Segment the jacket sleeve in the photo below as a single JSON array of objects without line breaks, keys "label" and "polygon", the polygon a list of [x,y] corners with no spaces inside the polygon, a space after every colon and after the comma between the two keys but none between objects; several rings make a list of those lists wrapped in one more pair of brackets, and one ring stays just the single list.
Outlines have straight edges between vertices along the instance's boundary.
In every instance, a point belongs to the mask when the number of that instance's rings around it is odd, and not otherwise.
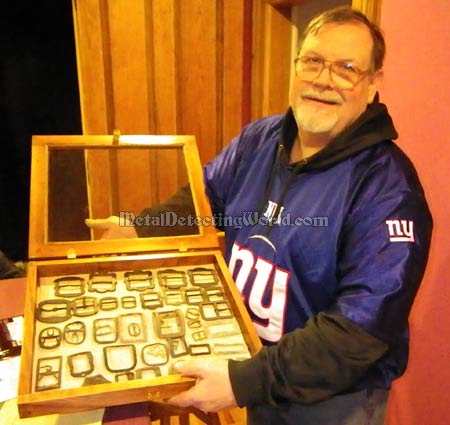
[{"label": "jacket sleeve", "polygon": [[237,402],[242,407],[261,403],[275,405],[288,401],[311,403],[325,399],[335,394],[351,389],[365,376],[371,366],[394,346],[407,326],[408,315],[426,265],[431,236],[432,220],[420,185],[412,167],[406,166],[404,174],[397,171],[398,161],[379,164],[377,169],[368,170],[349,191],[347,217],[342,227],[337,256],[337,270],[339,282],[335,300],[328,309],[311,318],[302,329],[298,329],[285,335],[276,345],[263,348],[254,358],[241,362],[229,361],[229,374]]},{"label": "jacket sleeve", "polygon": [[[189,183],[179,189],[166,201],[143,210],[135,220],[135,228],[139,237],[171,236],[195,234],[199,232],[194,220],[189,221],[178,220],[179,218],[196,217],[196,212]],[[165,225],[161,225],[162,220],[158,220],[165,215],[167,217]],[[154,223],[153,219],[156,219]]]},{"label": "jacket sleeve", "polygon": [[249,360],[229,362],[229,373],[235,398],[240,407],[258,404],[266,404],[275,405],[289,401],[299,402],[307,404],[319,401],[352,387],[355,381],[362,377],[370,366],[386,352],[388,345],[372,336],[345,318],[324,313],[320,313],[308,321],[305,327],[286,334],[276,345],[263,347],[257,355]]}]

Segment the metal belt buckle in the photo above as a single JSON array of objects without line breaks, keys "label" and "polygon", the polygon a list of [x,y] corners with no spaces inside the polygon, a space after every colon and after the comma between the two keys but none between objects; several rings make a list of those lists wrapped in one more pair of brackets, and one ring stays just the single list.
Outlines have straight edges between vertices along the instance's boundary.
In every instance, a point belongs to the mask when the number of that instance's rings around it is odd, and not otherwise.
[{"label": "metal belt buckle", "polygon": [[42,358],[37,360],[37,369],[36,376],[35,391],[42,391],[52,389],[57,389],[61,387],[61,382],[62,356],[56,356],[52,357]]},{"label": "metal belt buckle", "polygon": [[155,309],[163,306],[163,303],[162,298],[159,292],[157,291],[149,291],[140,294],[140,299],[142,308],[147,309]]},{"label": "metal belt buckle", "polygon": [[90,352],[82,352],[71,355],[67,357],[70,373],[73,377],[84,377],[92,373],[94,369],[94,363],[93,354]]},{"label": "metal belt buckle", "polygon": [[127,309],[131,309],[136,307],[137,306],[136,297],[132,296],[125,296],[121,297],[121,304],[122,308]]},{"label": "metal belt buckle", "polygon": [[99,299],[99,309],[103,311],[109,311],[114,310],[118,308],[118,299],[115,297],[104,297]]},{"label": "metal belt buckle", "polygon": [[159,338],[172,338],[181,337],[185,335],[184,319],[181,310],[170,310],[172,311],[156,312],[153,313],[154,319],[153,323],[154,323],[155,330]]},{"label": "metal belt buckle", "polygon": [[205,343],[206,344],[190,344],[189,347],[189,351],[190,355],[194,356],[201,355],[206,355],[211,353],[211,348],[209,344]]},{"label": "metal belt buckle", "polygon": [[194,340],[195,341],[202,341],[207,339],[207,336],[205,331],[203,330],[199,330],[201,331],[194,332],[192,333],[192,337]]},{"label": "metal belt buckle", "polygon": [[123,372],[128,371],[135,368],[137,360],[136,357],[136,351],[134,345],[128,344],[130,345],[122,345],[110,346],[104,347],[103,351],[104,355],[104,363],[106,368],[111,372]]},{"label": "metal belt buckle", "polygon": [[62,333],[60,329],[56,327],[48,327],[41,330],[38,338],[39,346],[44,349],[53,349],[59,347],[62,339]]},{"label": "metal belt buckle", "polygon": [[152,279],[152,271],[145,271],[140,270],[136,271],[129,271],[124,274],[124,280],[128,291],[132,291],[130,290],[141,291],[151,289],[153,289],[155,286]]},{"label": "metal belt buckle", "polygon": [[56,296],[67,297],[75,297],[83,295],[85,291],[85,279],[81,277],[77,276],[64,276],[54,280],[54,290]]},{"label": "metal belt buckle", "polygon": [[115,382],[125,382],[130,381],[135,379],[135,374],[131,371],[127,371],[125,372],[119,373],[115,375]]},{"label": "metal belt buckle", "polygon": [[219,355],[231,355],[244,354],[248,354],[248,352],[247,348],[244,344],[240,343],[214,343],[213,346],[212,350],[214,354]]},{"label": "metal belt buckle", "polygon": [[185,294],[186,303],[190,305],[194,305],[199,304],[205,301],[204,296],[204,292],[202,288],[190,288],[184,290]]},{"label": "metal belt buckle", "polygon": [[162,343],[153,343],[155,344],[150,344],[143,347],[141,352],[141,356],[142,360],[146,365],[154,367],[166,364],[169,360],[169,353],[168,349],[166,345]]},{"label": "metal belt buckle", "polygon": [[187,286],[186,274],[182,271],[171,269],[167,269],[165,270],[160,270],[157,274],[159,283],[161,287],[169,289],[179,289],[183,287]]},{"label": "metal belt buckle", "polygon": [[231,337],[231,336],[235,336],[240,334],[240,330],[238,326],[232,321],[220,321],[215,323],[210,323],[206,325],[206,329],[207,337],[211,339]]},{"label": "metal belt buckle", "polygon": [[86,296],[84,297],[77,298],[72,301],[72,311],[74,316],[85,317],[93,315],[98,312],[98,308],[97,299],[93,297]]},{"label": "metal belt buckle", "polygon": [[160,367],[156,366],[149,366],[149,367],[137,369],[135,370],[137,379],[152,379],[161,376],[161,371]]},{"label": "metal belt buckle", "polygon": [[166,304],[169,305],[180,305],[185,303],[184,293],[181,290],[177,289],[165,289],[163,293],[164,293],[164,299]]},{"label": "metal belt buckle", "polygon": [[95,319],[93,323],[93,327],[94,339],[97,343],[103,344],[110,343],[114,343],[118,338],[118,333],[117,318],[101,318],[99,319]]},{"label": "metal belt buckle", "polygon": [[147,340],[146,335],[146,328],[144,320],[144,317],[142,313],[130,313],[132,314],[119,315],[119,326],[120,342],[143,342]]},{"label": "metal belt buckle", "polygon": [[93,292],[101,293],[110,292],[114,292],[116,288],[117,281],[115,273],[103,273],[97,272],[99,273],[93,273],[89,276],[88,287],[88,291]]},{"label": "metal belt buckle", "polygon": [[219,301],[217,302],[207,302],[200,304],[200,311],[203,319],[208,321],[209,320],[213,320],[231,318],[233,317],[232,309],[231,308],[227,301]]},{"label": "metal belt buckle", "polygon": [[211,287],[204,290],[205,301],[213,302],[226,301],[226,297],[224,292],[222,288],[219,286],[215,286],[217,287]]},{"label": "metal belt buckle", "polygon": [[197,329],[201,327],[201,317],[200,312],[198,308],[191,307],[186,310],[185,316],[187,325],[187,326],[192,329]]},{"label": "metal belt buckle", "polygon": [[86,335],[86,327],[84,323],[80,321],[76,321],[67,324],[63,330],[63,335],[64,341],[70,344],[74,345],[78,345],[84,342]]},{"label": "metal belt buckle", "polygon": [[169,348],[171,356],[174,358],[180,357],[189,354],[189,348],[184,338],[182,337],[179,337],[175,338],[169,338],[168,343],[169,341]]},{"label": "metal belt buckle", "polygon": [[37,320],[48,323],[57,323],[65,321],[69,319],[72,315],[71,307],[71,303],[69,300],[59,299],[52,300],[46,300],[39,303],[37,307]]},{"label": "metal belt buckle", "polygon": [[215,270],[201,267],[188,270],[188,274],[190,281],[193,286],[197,286],[205,288],[219,284],[218,276]]}]

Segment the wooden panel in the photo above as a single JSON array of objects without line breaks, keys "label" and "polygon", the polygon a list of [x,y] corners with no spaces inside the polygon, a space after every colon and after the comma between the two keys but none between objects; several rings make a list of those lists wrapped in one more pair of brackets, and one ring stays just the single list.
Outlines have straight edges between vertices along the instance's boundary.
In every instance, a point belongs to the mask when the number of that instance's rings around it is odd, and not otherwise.
[{"label": "wooden panel", "polygon": [[252,76],[252,119],[276,113],[283,113],[287,109],[289,89],[291,54],[291,41],[292,25],[290,19],[290,10],[275,9],[263,0],[255,0],[254,5],[253,47],[254,57]]},{"label": "wooden panel", "polygon": [[268,36],[266,48],[266,53],[268,56],[265,69],[266,93],[263,104],[263,114],[268,115],[276,113],[283,113],[287,110],[289,89],[291,60],[291,37],[292,25],[290,19],[290,11],[282,11],[268,6],[266,10],[267,15],[266,26],[266,32]]},{"label": "wooden panel", "polygon": [[[152,70],[153,82],[153,97],[149,98],[149,112],[154,124],[154,133],[159,134],[178,134],[178,123],[179,119],[177,111],[177,74],[176,51],[176,13],[175,0],[154,0],[151,2],[147,2],[149,11],[147,13],[148,53]],[[151,184],[159,189],[156,198],[151,199],[152,203],[163,201],[171,195],[170,191],[176,186],[179,179],[178,164],[176,156],[169,152],[158,152],[157,156],[151,159]],[[164,176],[164,184],[159,184],[156,176]]]},{"label": "wooden panel", "polygon": [[[229,0],[224,2],[223,19],[223,64],[222,68],[223,92],[223,126],[222,149],[235,136],[241,131],[243,123],[242,120],[242,113],[238,113],[245,107],[244,102],[244,77],[238,78],[243,71],[244,63],[244,46],[243,42],[245,26],[244,25],[244,10],[242,0]],[[247,53],[251,54],[251,45]],[[218,77],[220,80],[220,73]]]},{"label": "wooden panel", "polygon": [[[177,189],[187,184],[188,182],[188,176],[184,161],[180,151],[167,149],[156,152],[156,154],[152,159],[151,165],[152,183],[154,184],[153,191],[155,196],[152,200],[152,203],[160,203],[165,201],[172,196]],[[157,182],[161,180],[161,176],[163,176],[164,180],[161,185]]]},{"label": "wooden panel", "polygon": [[177,114],[177,72],[176,55],[175,0],[153,0],[152,5],[151,23],[153,36],[151,45],[148,50],[152,52],[153,59],[154,91],[154,99],[150,99],[150,112],[154,117],[156,134],[177,134],[178,130],[177,122],[179,118]]},{"label": "wooden panel", "polygon": [[179,89],[180,101],[179,112],[181,120],[179,131],[183,134],[196,134],[197,141],[201,147],[200,152],[202,162],[209,161],[218,151],[218,123],[221,119],[217,111],[221,94],[218,90],[217,73],[217,52],[221,47],[216,38],[217,34],[217,16],[220,0],[190,0],[177,3],[179,10],[179,15],[177,21],[178,33],[177,42]]},{"label": "wooden panel", "polygon": [[114,120],[115,128],[119,129],[123,134],[144,134],[149,132],[148,104],[148,93],[149,87],[147,69],[146,33],[144,0],[116,0],[107,2],[108,8],[108,29],[110,36],[110,42],[112,77],[112,84],[114,108]]},{"label": "wooden panel", "polygon": [[382,0],[353,0],[352,7],[363,12],[372,22],[379,24],[380,22],[381,10],[381,6]]},{"label": "wooden panel", "polygon": [[[156,183],[151,181],[150,176],[150,170],[152,166],[150,162],[150,157],[148,152],[133,151],[131,152],[122,153],[117,160],[117,198],[119,202],[120,208],[138,213],[142,211],[143,207],[148,206],[149,195],[152,191],[152,185]],[[171,170],[166,169],[162,177]],[[116,209],[115,215],[119,214]]]},{"label": "wooden panel", "polygon": [[276,7],[290,7],[295,6],[300,4],[303,0],[266,0],[269,5]]},{"label": "wooden panel", "polygon": [[107,134],[113,131],[108,124],[108,121],[110,112],[107,99],[109,94],[106,85],[106,70],[107,66],[105,62],[102,25],[103,21],[99,0],[83,1],[78,8],[78,0],[73,0],[74,25],[76,45],[79,86],[83,133],[88,134]]},{"label": "wooden panel", "polygon": [[[110,155],[105,152],[90,150],[85,153],[85,157],[87,180],[89,181],[88,192],[89,218],[95,218],[108,217],[112,215],[114,210],[112,202],[113,196],[113,191],[111,173]],[[94,239],[99,239],[104,231],[94,230],[93,233]]]},{"label": "wooden panel", "polygon": [[244,28],[243,33],[243,67],[242,71],[243,87],[243,95],[242,124],[246,124],[251,121],[252,95],[252,72],[253,50],[253,0],[244,0],[243,9],[244,7],[243,16],[243,24]]},{"label": "wooden panel", "polygon": [[262,117],[262,106],[264,95],[263,88],[265,45],[264,27],[265,17],[265,11],[266,5],[263,0],[254,0],[253,3],[252,17],[253,21],[252,28],[252,61],[251,84],[251,120],[252,120]]},{"label": "wooden panel", "polygon": [[[83,134],[112,134],[114,127],[114,121],[111,79],[111,69],[109,45],[109,34],[107,30],[105,3],[100,0],[73,0],[73,9],[76,46]],[[89,199],[89,213],[91,217],[108,217],[114,212],[111,203],[112,195],[111,186],[101,185],[101,182],[109,182],[110,166],[109,157],[101,154],[89,153],[86,157],[86,170],[89,177],[89,194],[96,194],[96,199]]]},{"label": "wooden panel", "polygon": [[[145,0],[115,0],[108,2],[108,27],[110,38],[113,100],[114,104],[114,125],[121,133],[130,134],[141,134],[154,133],[154,129],[150,128],[149,111],[149,93],[152,89],[148,61],[147,48],[146,17]],[[149,157],[138,152],[132,152],[117,158],[117,183],[119,205],[126,206],[126,210],[141,211],[139,207],[151,191],[149,175]],[[133,185],[134,191],[128,191],[129,185]]]}]

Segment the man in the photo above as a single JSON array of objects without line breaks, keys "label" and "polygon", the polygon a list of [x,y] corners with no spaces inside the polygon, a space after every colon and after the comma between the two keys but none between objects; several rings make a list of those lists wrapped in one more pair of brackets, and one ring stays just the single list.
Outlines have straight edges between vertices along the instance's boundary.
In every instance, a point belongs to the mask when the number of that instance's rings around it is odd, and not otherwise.
[{"label": "man", "polygon": [[226,229],[226,261],[258,332],[265,345],[255,357],[242,361],[215,359],[180,362],[177,366],[180,373],[198,378],[195,387],[168,400],[172,404],[197,407],[205,411],[215,411],[234,406],[247,406],[249,424],[347,425],[382,424],[388,391],[392,381],[405,371],[408,352],[407,318],[426,265],[432,224],[423,191],[412,164],[392,141],[397,135],[385,106],[378,102],[377,95],[385,49],[382,33],[360,13],[347,8],[339,8],[327,12],[314,19],[306,29],[295,64],[296,75],[291,88],[289,109],[286,115],[265,118],[251,124],[204,169],[206,190],[214,213],[234,217],[255,211],[262,219],[252,226]]}]

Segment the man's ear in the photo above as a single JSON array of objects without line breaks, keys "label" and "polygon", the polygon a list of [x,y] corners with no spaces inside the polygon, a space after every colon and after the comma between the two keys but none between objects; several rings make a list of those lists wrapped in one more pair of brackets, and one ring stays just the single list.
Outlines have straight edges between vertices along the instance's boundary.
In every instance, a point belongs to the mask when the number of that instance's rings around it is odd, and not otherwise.
[{"label": "man's ear", "polygon": [[375,96],[379,89],[381,82],[383,74],[381,70],[376,72],[371,76],[369,77],[370,81],[368,89],[368,98],[367,100],[368,104],[372,103],[374,100]]}]

